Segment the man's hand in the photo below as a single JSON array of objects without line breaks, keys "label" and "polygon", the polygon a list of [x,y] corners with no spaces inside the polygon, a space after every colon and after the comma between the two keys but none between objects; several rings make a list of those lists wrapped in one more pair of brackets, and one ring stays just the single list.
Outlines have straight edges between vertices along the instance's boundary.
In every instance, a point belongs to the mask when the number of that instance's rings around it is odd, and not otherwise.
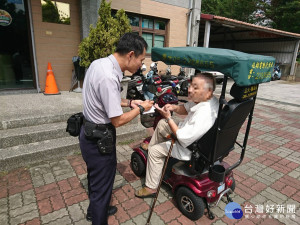
[{"label": "man's hand", "polygon": [[164,107],[162,108],[159,107],[158,104],[155,104],[154,106],[159,113],[165,118],[167,118],[171,117],[171,113],[170,110]]},{"label": "man's hand", "polygon": [[167,104],[161,109],[172,111],[174,111],[176,109],[177,105]]},{"label": "man's hand", "polygon": [[163,108],[164,110],[168,110],[176,113],[180,115],[186,115],[188,114],[184,106],[185,105],[176,105],[166,104]]},{"label": "man's hand", "polygon": [[153,105],[154,101],[146,100],[144,101],[141,102],[143,103],[139,104],[145,108],[145,112],[146,111],[150,110]]},{"label": "man's hand", "polygon": [[130,107],[133,108],[133,109],[138,107],[138,105],[139,105],[144,101],[140,100],[132,100],[131,103]]}]

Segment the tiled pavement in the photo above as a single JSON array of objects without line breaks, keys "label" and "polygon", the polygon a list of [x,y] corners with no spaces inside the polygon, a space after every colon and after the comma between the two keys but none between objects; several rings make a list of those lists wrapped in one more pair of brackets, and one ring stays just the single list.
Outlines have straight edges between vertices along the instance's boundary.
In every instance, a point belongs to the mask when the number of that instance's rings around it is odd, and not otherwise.
[{"label": "tiled pavement", "polygon": [[[197,221],[191,221],[181,214],[176,207],[169,187],[163,185],[150,223],[157,225],[163,224],[182,225],[195,224],[243,224],[247,225],[256,224],[269,225],[286,224],[291,225],[300,223],[300,112],[260,104],[256,104],[253,121],[245,157],[242,165],[234,170],[234,176],[236,180],[236,190],[232,196],[233,200],[242,206],[244,216],[239,220],[229,219],[224,212],[226,203],[221,201],[218,207],[212,210],[217,217],[212,221],[205,215]],[[37,224],[53,224],[57,225],[72,224],[90,224],[85,219],[85,215],[88,204],[88,199],[86,191],[87,182],[86,177],[86,168],[80,154],[63,158],[58,161],[51,161],[25,168],[21,168],[0,175],[0,224],[7,224],[11,225],[22,224],[30,225]],[[112,203],[118,207],[118,212],[113,216],[109,217],[109,224],[136,225],[145,224],[148,216],[151,199],[144,200],[134,197],[134,191],[141,187],[144,181],[134,175],[130,168],[130,159],[132,151],[130,145],[119,145],[117,149],[118,159],[117,174],[115,180]],[[239,158],[239,152],[235,149],[225,161],[232,163]]]}]

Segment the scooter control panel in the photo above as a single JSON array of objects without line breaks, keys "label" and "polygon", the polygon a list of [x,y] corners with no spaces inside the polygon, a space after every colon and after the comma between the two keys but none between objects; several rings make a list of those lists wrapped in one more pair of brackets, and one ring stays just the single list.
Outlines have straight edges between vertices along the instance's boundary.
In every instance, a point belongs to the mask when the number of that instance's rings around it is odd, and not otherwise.
[{"label": "scooter control panel", "polygon": [[171,94],[165,94],[163,97],[163,101],[165,104],[169,103],[173,103],[178,102],[178,99],[175,95]]}]

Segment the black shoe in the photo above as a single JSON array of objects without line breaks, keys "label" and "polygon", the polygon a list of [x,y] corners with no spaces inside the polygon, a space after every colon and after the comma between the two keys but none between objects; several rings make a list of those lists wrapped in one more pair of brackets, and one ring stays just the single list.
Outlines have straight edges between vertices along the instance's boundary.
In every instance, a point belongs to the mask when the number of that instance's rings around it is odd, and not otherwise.
[{"label": "black shoe", "polygon": [[92,222],[92,217],[91,213],[88,212],[86,216],[86,220]]},{"label": "black shoe", "polygon": [[[109,206],[108,211],[108,216],[114,215],[117,211],[118,210],[116,206]],[[88,221],[92,222],[92,217],[91,213],[87,212],[86,219]]]},{"label": "black shoe", "polygon": [[116,206],[109,206],[108,211],[108,216],[114,215],[117,211],[118,210]]}]

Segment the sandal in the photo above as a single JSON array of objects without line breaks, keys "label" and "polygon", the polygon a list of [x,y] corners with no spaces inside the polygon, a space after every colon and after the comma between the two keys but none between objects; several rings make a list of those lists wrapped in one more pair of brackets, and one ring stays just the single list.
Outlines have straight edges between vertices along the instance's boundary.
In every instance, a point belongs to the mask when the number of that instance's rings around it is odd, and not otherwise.
[{"label": "sandal", "polygon": [[135,196],[141,198],[154,198],[156,195],[156,193],[152,193],[147,190],[146,187],[143,187],[143,188],[135,192]]}]

